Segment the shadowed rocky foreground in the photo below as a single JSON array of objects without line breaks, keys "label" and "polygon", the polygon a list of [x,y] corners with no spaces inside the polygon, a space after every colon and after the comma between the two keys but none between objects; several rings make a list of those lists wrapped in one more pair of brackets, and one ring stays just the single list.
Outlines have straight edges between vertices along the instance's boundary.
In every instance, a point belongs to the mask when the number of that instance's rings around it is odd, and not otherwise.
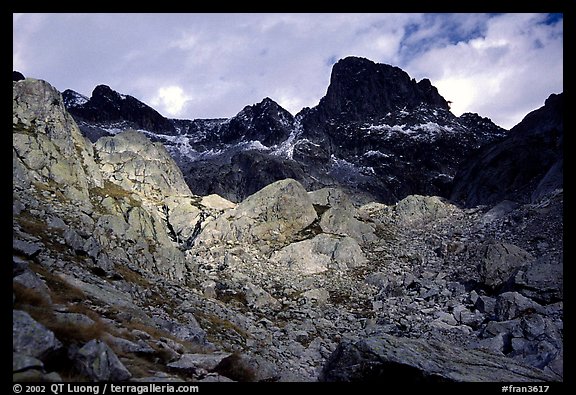
[{"label": "shadowed rocky foreground", "polygon": [[530,203],[501,200],[494,204],[462,208],[437,196],[410,195],[395,204],[368,203],[361,206],[344,191],[331,187],[307,191],[301,182],[288,178],[272,183],[236,204],[217,195],[199,196],[192,194],[178,166],[161,143],[151,141],[142,133],[130,130],[92,142],[85,138],[64,105],[62,95],[46,82],[27,78],[13,83],[13,380],[18,381],[365,381],[383,378],[388,380],[533,382],[563,381],[563,189],[556,182],[543,185]]}]

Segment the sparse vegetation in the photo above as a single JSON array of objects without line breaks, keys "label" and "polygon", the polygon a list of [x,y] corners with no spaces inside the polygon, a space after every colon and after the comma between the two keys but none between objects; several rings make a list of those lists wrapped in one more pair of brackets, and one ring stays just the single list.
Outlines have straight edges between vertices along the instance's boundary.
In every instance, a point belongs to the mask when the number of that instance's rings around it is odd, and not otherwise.
[{"label": "sparse vegetation", "polygon": [[[133,193],[112,182],[108,180],[105,180],[103,186],[104,187],[95,187],[91,188],[89,192],[91,196],[97,196],[101,198],[111,197],[115,199],[120,200],[124,199],[128,201],[129,205],[133,207],[141,207],[141,202],[135,199]],[[99,211],[104,211],[99,201],[93,202],[98,205],[101,210]],[[96,199],[92,199],[93,201]]]}]

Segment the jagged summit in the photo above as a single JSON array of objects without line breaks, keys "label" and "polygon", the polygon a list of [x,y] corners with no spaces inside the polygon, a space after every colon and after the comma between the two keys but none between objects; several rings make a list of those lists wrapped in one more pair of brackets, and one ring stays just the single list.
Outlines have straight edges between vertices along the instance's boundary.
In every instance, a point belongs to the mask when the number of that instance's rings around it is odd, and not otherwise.
[{"label": "jagged summit", "polygon": [[428,79],[416,81],[400,68],[357,57],[347,57],[334,64],[326,94],[315,107],[304,109],[294,116],[269,97],[245,107],[236,115],[227,119],[212,119],[178,120],[166,118],[131,96],[121,94],[104,85],[97,86],[90,99],[69,91],[64,92],[65,103],[86,136],[93,142],[103,136],[113,135],[128,128],[141,130],[154,140],[162,142],[179,164],[192,191],[198,193],[218,193],[233,201],[240,201],[272,182],[293,176],[307,188],[338,185],[348,189],[361,201],[377,200],[391,204],[412,193],[448,196],[452,179],[460,162],[479,147],[503,137],[506,131],[487,119],[471,113],[458,117],[450,112],[448,104]]},{"label": "jagged summit", "polygon": [[273,100],[267,97],[257,104],[246,106],[235,116],[230,119],[228,123],[223,125],[218,133],[214,133],[211,137],[212,142],[228,144],[233,143],[238,143],[244,141],[258,141],[263,145],[267,147],[276,145],[287,139],[290,134],[294,121],[294,117],[286,110]]},{"label": "jagged summit", "polygon": [[106,124],[126,122],[129,127],[148,130],[159,133],[168,134],[175,134],[175,128],[173,123],[152,108],[132,96],[120,94],[106,85],[98,85],[93,91],[91,97],[86,101],[79,104],[74,99],[83,96],[78,93],[71,90],[66,90],[63,95],[65,101],[72,102],[77,105],[67,107],[71,114],[79,120],[97,124]]},{"label": "jagged summit", "polygon": [[322,119],[343,118],[349,121],[363,121],[384,116],[389,112],[404,109],[412,109],[420,105],[424,104],[441,109],[449,109],[447,102],[431,84],[427,78],[417,82],[400,68],[386,64],[376,63],[364,58],[356,57],[347,57],[338,61],[333,67],[329,86],[326,95],[316,108]]}]

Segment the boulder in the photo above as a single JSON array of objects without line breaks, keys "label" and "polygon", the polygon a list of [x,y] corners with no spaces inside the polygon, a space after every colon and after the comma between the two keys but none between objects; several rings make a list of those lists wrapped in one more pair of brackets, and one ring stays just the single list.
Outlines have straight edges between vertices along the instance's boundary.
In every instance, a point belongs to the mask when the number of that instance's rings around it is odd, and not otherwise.
[{"label": "boulder", "polygon": [[210,194],[212,195],[203,196],[200,203],[207,208],[210,209],[222,211],[235,208],[236,204],[216,194]]},{"label": "boulder", "polygon": [[53,303],[52,302],[50,294],[50,290],[42,280],[38,276],[36,273],[30,270],[26,270],[13,278],[13,283],[17,283],[24,287],[35,291],[40,297],[49,304]]},{"label": "boulder", "polygon": [[95,381],[125,381],[133,376],[126,368],[111,349],[102,341],[94,339],[87,343],[77,351],[73,359],[76,367],[80,372]]},{"label": "boulder", "polygon": [[394,210],[396,214],[401,222],[410,223],[420,222],[421,223],[429,223],[444,218],[458,210],[457,207],[445,201],[445,199],[435,196],[410,195],[397,203]]},{"label": "boulder", "polygon": [[325,234],[319,234],[313,238],[299,242],[293,243],[276,252],[272,255],[272,259],[282,265],[301,274],[317,274],[331,269],[340,270],[345,270],[365,264],[367,260],[356,240],[350,237],[337,237]]},{"label": "boulder", "polygon": [[338,208],[330,208],[325,212],[323,213],[320,222],[320,226],[323,232],[343,236],[350,236],[360,243],[364,243],[376,240],[373,227],[355,218],[352,211]]},{"label": "boulder", "polygon": [[201,369],[205,371],[213,371],[223,359],[232,355],[228,353],[200,354],[195,353],[197,354],[183,354],[180,359],[167,365],[171,369],[183,371],[191,373],[195,373]]},{"label": "boulder", "polygon": [[29,258],[32,258],[40,253],[44,248],[42,244],[13,238],[13,250],[17,253]]},{"label": "boulder", "polygon": [[148,199],[154,198],[161,200],[168,196],[175,195],[190,196],[191,192],[184,180],[182,173],[164,146],[160,143],[153,143],[143,133],[132,130],[128,130],[114,136],[101,138],[95,143],[94,148],[103,172],[104,177],[128,191],[135,192]]},{"label": "boulder", "polygon": [[494,290],[501,288],[504,284],[508,282],[515,273],[523,266],[527,264],[533,259],[532,255],[521,248],[511,244],[498,242],[488,242],[479,247],[477,254],[479,260],[478,267],[481,283]]},{"label": "boulder", "polygon": [[320,381],[335,381],[358,382],[373,381],[402,384],[411,383],[466,382],[532,382],[555,381],[555,377],[535,368],[521,364],[505,356],[481,350],[468,350],[433,340],[400,338],[383,333],[356,342],[348,340],[342,341],[329,358],[320,375]]},{"label": "boulder", "polygon": [[323,188],[318,190],[309,192],[308,194],[311,199],[313,204],[321,209],[334,208],[340,209],[351,212],[355,212],[355,207],[350,199],[347,194],[340,189],[334,188]]},{"label": "boulder", "polygon": [[500,294],[496,300],[495,309],[495,316],[497,321],[506,321],[514,319],[526,314],[531,314],[537,312],[542,312],[544,311],[543,307],[534,301],[516,292],[507,292]]},{"label": "boulder", "polygon": [[210,222],[198,237],[200,243],[210,244],[220,241],[226,241],[246,243],[259,243],[269,241],[275,241],[281,243],[285,243],[302,230],[312,223],[317,217],[311,200],[303,186],[293,179],[285,179],[269,185],[249,197],[233,209],[227,211],[214,221]]},{"label": "boulder", "polygon": [[517,272],[513,280],[513,287],[521,294],[543,304],[549,304],[563,300],[563,268],[561,259],[559,262],[550,261],[544,258],[540,258]]},{"label": "boulder", "polygon": [[246,299],[248,306],[259,310],[263,309],[270,308],[274,310],[280,310],[281,306],[281,303],[266,291],[260,287],[255,285],[251,283],[247,283],[244,289]]},{"label": "boulder", "polygon": [[22,354],[36,358],[43,359],[62,347],[62,343],[55,337],[54,333],[36,321],[26,312],[18,310],[13,310],[13,352]]},{"label": "boulder", "polygon": [[43,370],[44,366],[43,362],[36,358],[21,353],[13,352],[12,364],[13,366],[13,373],[18,372],[25,371],[30,369]]}]

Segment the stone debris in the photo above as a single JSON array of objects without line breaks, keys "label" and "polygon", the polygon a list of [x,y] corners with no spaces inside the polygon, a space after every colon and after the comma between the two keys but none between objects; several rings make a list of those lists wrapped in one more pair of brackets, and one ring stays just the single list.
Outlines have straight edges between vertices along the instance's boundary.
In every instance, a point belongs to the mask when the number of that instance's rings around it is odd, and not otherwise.
[{"label": "stone debris", "polygon": [[200,197],[191,193],[179,169],[161,144],[151,142],[141,132],[127,131],[91,142],[84,138],[62,104],[62,96],[46,82],[27,79],[14,82],[13,295],[13,376],[15,380],[67,380],[68,371],[45,371],[53,366],[73,366],[74,373],[90,381],[318,381],[353,381],[380,378],[434,381],[561,381],[563,377],[563,320],[562,221],[563,191],[557,190],[533,203],[504,202],[494,207],[460,208],[439,197],[412,195],[391,206],[374,202],[357,208],[345,192],[332,187],[308,192],[301,183],[289,178],[272,183],[236,205],[216,195]]}]

